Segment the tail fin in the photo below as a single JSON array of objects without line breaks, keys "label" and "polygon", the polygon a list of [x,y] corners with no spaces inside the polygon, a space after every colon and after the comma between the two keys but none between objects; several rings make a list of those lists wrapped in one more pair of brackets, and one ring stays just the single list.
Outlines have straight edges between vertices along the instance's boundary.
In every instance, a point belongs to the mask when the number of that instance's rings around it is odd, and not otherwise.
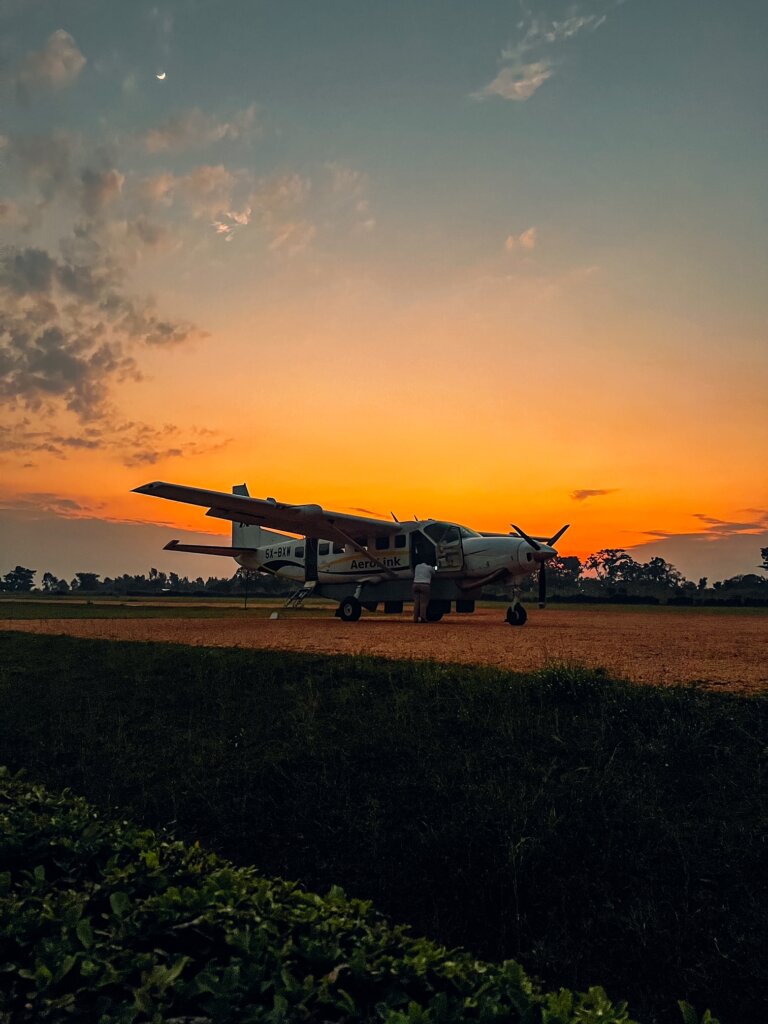
[{"label": "tail fin", "polygon": [[[241,548],[257,548],[263,543],[261,526],[239,523],[233,521],[232,526],[232,547]],[[232,493],[238,495],[249,496],[248,486],[244,483],[232,486]]]}]

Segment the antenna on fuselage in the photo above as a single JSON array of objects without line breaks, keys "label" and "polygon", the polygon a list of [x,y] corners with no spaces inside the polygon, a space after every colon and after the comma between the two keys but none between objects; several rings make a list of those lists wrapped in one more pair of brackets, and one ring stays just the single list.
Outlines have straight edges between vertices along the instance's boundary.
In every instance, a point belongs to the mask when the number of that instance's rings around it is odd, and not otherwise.
[{"label": "antenna on fuselage", "polygon": [[390,512],[390,514],[395,523],[398,523],[399,525],[399,521],[398,519],[395,515],[394,512]]}]

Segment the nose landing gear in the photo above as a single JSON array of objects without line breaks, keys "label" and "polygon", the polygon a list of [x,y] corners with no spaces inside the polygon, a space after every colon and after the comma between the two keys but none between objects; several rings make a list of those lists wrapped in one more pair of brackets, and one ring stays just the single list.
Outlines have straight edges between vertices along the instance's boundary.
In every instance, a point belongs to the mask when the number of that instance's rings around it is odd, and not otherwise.
[{"label": "nose landing gear", "polygon": [[506,622],[511,625],[518,626],[522,626],[527,620],[527,613],[523,605],[519,602],[515,602],[514,604],[509,606],[506,613]]}]

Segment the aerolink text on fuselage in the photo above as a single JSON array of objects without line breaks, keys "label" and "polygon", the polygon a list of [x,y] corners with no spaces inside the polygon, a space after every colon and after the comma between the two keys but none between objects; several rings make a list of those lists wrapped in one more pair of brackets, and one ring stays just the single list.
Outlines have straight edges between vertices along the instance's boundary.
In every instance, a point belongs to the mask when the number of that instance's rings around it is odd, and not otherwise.
[{"label": "aerolink text on fuselage", "polygon": [[351,567],[352,570],[366,570],[379,568],[383,565],[388,568],[399,568],[403,566],[400,556],[383,557],[379,562],[367,560],[352,560]]}]

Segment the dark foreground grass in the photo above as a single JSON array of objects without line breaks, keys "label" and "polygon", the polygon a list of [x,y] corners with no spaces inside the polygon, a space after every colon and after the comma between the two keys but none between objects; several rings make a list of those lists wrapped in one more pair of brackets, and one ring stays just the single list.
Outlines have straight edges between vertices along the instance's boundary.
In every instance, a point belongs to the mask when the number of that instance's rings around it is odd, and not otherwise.
[{"label": "dark foreground grass", "polygon": [[[598,986],[583,994],[541,992],[516,962],[483,963],[462,950],[447,950],[389,924],[366,902],[349,899],[335,886],[324,898],[282,880],[262,878],[253,868],[236,868],[199,847],[165,839],[125,822],[100,820],[82,798],[51,792],[0,770],[0,1023],[5,1024],[67,1024],[72,1021],[124,1024],[380,1024],[631,1024],[624,1004],[613,1004]],[[694,1024],[700,1023],[692,1008],[680,1005]]]},{"label": "dark foreground grass", "polygon": [[335,882],[448,945],[461,944],[494,961],[514,956],[548,985],[582,989],[597,983],[630,1002],[631,1011],[644,1022],[677,1020],[676,999],[710,1007],[725,1024],[763,1024],[766,1018],[768,905],[764,867],[766,819],[764,772],[768,735],[767,701],[678,689],[636,687],[567,666],[527,677],[460,666],[148,644],[127,644],[8,634],[0,637],[0,760],[55,785],[69,785],[100,805],[155,825],[169,824],[238,860],[323,891]]}]

